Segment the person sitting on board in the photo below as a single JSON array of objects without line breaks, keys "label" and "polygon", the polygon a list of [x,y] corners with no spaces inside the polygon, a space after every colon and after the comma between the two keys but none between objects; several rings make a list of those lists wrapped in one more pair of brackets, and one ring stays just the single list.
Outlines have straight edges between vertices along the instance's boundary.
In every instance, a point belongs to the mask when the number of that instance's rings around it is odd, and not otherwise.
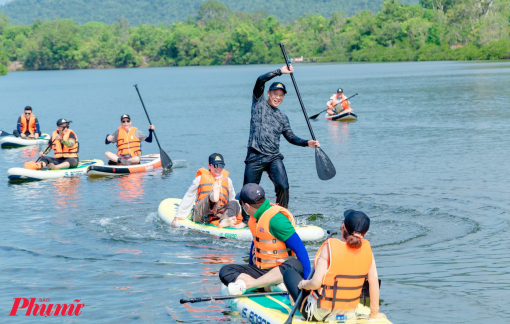
[{"label": "person sitting on board", "polygon": [[355,310],[359,303],[363,284],[368,275],[370,302],[370,319],[386,318],[385,314],[379,313],[379,283],[376,265],[369,241],[363,238],[370,227],[370,218],[363,212],[350,209],[344,212],[344,219],[340,231],[340,239],[330,238],[324,242],[315,257],[315,272],[311,280],[304,280],[300,273],[290,268],[283,273],[284,282],[293,300],[297,300],[300,290],[303,290],[304,296],[302,304],[298,308],[307,321],[322,322],[332,321],[339,315],[344,315],[346,320],[355,318]]},{"label": "person sitting on board", "polygon": [[196,176],[182,200],[180,205],[174,216],[173,225],[177,227],[177,220],[187,218],[193,208],[193,221],[199,223],[209,223],[221,227],[229,227],[242,228],[246,226],[242,221],[242,217],[240,205],[235,199],[235,193],[232,181],[228,176],[229,172],[224,169],[225,165],[224,159],[222,155],[218,153],[214,153],[209,156],[208,169],[201,168],[197,171]]},{"label": "person sitting on board", "polygon": [[142,132],[135,127],[131,127],[131,119],[129,115],[125,114],[121,116],[121,124],[115,132],[106,136],[105,144],[109,144],[115,142],[117,143],[118,150],[117,154],[108,151],[104,155],[109,159],[108,164],[111,165],[118,165],[120,164],[125,165],[140,164],[141,147],[141,142],[145,141],[146,142],[151,143],[153,130],[155,129],[153,125],[149,125],[149,136],[144,135]]},{"label": "person sitting on board", "polygon": [[[57,119],[57,128],[53,133],[51,138],[43,152],[40,152],[41,164],[37,166],[41,169],[55,170],[65,168],[72,168],[77,166],[79,161],[78,157],[79,147],[78,138],[74,131],[73,131],[68,127],[71,122],[65,119]],[[54,158],[45,156],[52,148],[54,152]]]},{"label": "person sitting on board", "polygon": [[25,138],[33,138],[38,139],[41,135],[38,119],[33,115],[31,106],[26,106],[24,110],[24,114],[19,117],[17,123],[17,129],[13,131],[13,134],[18,137]]},{"label": "person sitting on board", "polygon": [[288,269],[292,269],[296,272],[307,277],[310,272],[310,262],[307,251],[301,239],[295,230],[295,223],[293,215],[285,208],[270,203],[265,197],[265,191],[260,185],[253,183],[245,184],[236,197],[240,202],[245,212],[251,216],[248,223],[253,239],[250,251],[249,264],[240,265],[236,264],[225,265],[220,269],[219,276],[223,284],[227,286],[230,295],[239,295],[248,290],[281,284],[276,288],[284,288],[283,281],[283,273]]},{"label": "person sitting on board", "polygon": [[343,94],[343,89],[338,87],[337,92],[337,93],[332,95],[329,100],[326,104],[328,109],[326,110],[329,115],[337,115],[341,113],[345,113],[354,111],[350,108],[350,101],[346,99],[348,98]]}]

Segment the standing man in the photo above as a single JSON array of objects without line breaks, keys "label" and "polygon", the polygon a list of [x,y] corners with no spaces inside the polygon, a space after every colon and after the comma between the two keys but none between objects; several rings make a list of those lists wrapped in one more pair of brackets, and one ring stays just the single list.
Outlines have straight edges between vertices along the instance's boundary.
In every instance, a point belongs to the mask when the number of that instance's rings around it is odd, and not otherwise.
[{"label": "standing man", "polygon": [[280,141],[281,133],[289,143],[299,146],[312,148],[320,147],[319,141],[309,140],[305,140],[295,136],[292,130],[287,116],[277,108],[282,102],[286,93],[286,89],[284,84],[279,82],[272,83],[267,92],[268,96],[267,101],[263,95],[266,82],[277,76],[284,74],[289,74],[293,72],[293,68],[289,65],[291,70],[286,66],[272,72],[267,73],[258,77],[253,92],[248,150],[245,162],[244,184],[251,183],[255,183],[259,184],[263,172],[267,171],[270,178],[275,186],[276,198],[276,203],[283,207],[287,208],[289,200],[289,186],[286,171],[282,160],[284,158],[280,151],[279,145]]},{"label": "standing man", "polygon": [[342,113],[352,112],[353,111],[350,107],[350,102],[347,98],[343,93],[343,89],[338,87],[337,92],[337,93],[332,95],[329,100],[326,104],[328,109],[327,108],[327,113],[330,115],[336,115]]},{"label": "standing man", "polygon": [[33,138],[38,139],[41,134],[38,119],[33,115],[31,106],[26,106],[24,110],[24,114],[19,117],[17,123],[17,129],[13,132],[15,136],[21,136],[21,138]]},{"label": "standing man", "polygon": [[118,150],[117,154],[108,151],[104,154],[109,160],[108,165],[116,165],[120,164],[125,165],[140,164],[141,146],[141,142],[144,141],[150,143],[152,142],[152,135],[154,128],[153,124],[149,126],[149,136],[144,135],[141,131],[136,128],[131,126],[131,120],[129,115],[125,114],[121,116],[121,126],[111,135],[106,135],[105,144],[109,144],[113,142],[117,143]]},{"label": "standing man", "polygon": [[[78,156],[79,147],[77,135],[69,127],[69,123],[72,122],[65,119],[57,119],[57,128],[53,133],[48,145],[43,152],[40,152],[41,162],[41,168],[45,170],[46,166],[48,170],[56,169],[77,167],[79,161]],[[54,151],[54,158],[45,156],[52,148]]]}]

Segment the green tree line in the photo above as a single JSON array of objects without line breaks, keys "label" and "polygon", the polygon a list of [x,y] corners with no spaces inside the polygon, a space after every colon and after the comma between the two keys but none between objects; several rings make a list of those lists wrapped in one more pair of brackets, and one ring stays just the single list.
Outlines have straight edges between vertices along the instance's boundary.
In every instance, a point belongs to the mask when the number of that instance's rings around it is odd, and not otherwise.
[{"label": "green tree line", "polygon": [[443,3],[439,0],[421,0],[420,5],[404,5],[395,0],[386,0],[377,14],[365,10],[349,18],[343,12],[334,12],[330,18],[317,14],[302,16],[291,24],[282,24],[273,16],[262,13],[233,12],[220,2],[212,1],[202,4],[196,16],[169,26],[142,25],[131,28],[127,20],[122,19],[110,25],[93,21],[82,26],[68,19],[47,22],[37,21],[29,26],[9,24],[6,16],[0,17],[0,70],[5,72],[5,65],[9,62],[21,62],[25,70],[100,68],[111,67],[170,66],[236,64],[281,63],[280,42],[286,44],[287,51],[291,57],[315,58],[318,62],[361,61],[375,62],[388,61],[458,60],[508,59],[510,55],[509,28],[510,0],[448,0]]}]

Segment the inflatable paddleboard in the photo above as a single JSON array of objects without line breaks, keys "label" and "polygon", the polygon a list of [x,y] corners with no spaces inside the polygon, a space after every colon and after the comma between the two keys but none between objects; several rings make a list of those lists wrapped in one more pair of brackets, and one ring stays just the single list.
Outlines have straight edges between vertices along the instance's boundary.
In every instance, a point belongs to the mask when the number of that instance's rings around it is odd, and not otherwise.
[{"label": "inflatable paddleboard", "polygon": [[[243,297],[225,300],[234,311],[238,311],[241,316],[251,323],[260,323],[281,324],[285,323],[293,307],[290,303],[288,295],[284,296],[276,295],[262,295],[259,297]],[[330,323],[363,324],[392,324],[388,319],[369,320],[370,308],[360,303],[355,311],[356,318],[348,319],[339,319],[335,321],[327,322],[312,322],[306,321],[301,315],[298,310],[293,318],[292,323],[301,324]],[[221,290],[222,295],[228,295],[228,290],[226,286],[222,285]]]},{"label": "inflatable paddleboard", "polygon": [[95,159],[93,160],[83,160],[78,163],[77,167],[73,168],[69,168],[56,170],[34,170],[22,168],[11,168],[7,171],[7,175],[10,180],[42,180],[49,179],[66,178],[70,177],[79,176],[86,173],[88,169],[91,165],[102,165],[104,161]]},{"label": "inflatable paddleboard", "polygon": [[[245,241],[250,241],[253,239],[250,231],[248,227],[240,229],[232,228],[221,228],[208,224],[197,223],[188,218],[178,220],[177,224],[179,228],[187,229],[211,235]],[[170,225],[172,225],[173,219],[182,199],[168,198],[161,202],[158,209],[158,214],[160,218]],[[324,230],[321,228],[316,226],[300,225],[296,225],[296,230],[302,241],[315,241],[324,238]]]},{"label": "inflatable paddleboard", "polygon": [[351,112],[346,112],[348,113],[343,113],[335,115],[330,115],[327,113],[325,114],[325,118],[329,120],[336,121],[356,121],[357,119],[357,115]]},{"label": "inflatable paddleboard", "polygon": [[8,148],[28,146],[35,145],[44,145],[48,143],[48,142],[51,137],[49,134],[41,134],[41,136],[37,139],[32,139],[17,137],[13,135],[4,136],[0,137],[0,143],[2,148]]},{"label": "inflatable paddleboard", "polygon": [[87,175],[93,177],[104,176],[117,175],[121,175],[133,173],[144,172],[157,168],[161,168],[161,163],[160,154],[152,154],[150,155],[140,156],[140,164],[130,165],[91,165],[87,171]]}]

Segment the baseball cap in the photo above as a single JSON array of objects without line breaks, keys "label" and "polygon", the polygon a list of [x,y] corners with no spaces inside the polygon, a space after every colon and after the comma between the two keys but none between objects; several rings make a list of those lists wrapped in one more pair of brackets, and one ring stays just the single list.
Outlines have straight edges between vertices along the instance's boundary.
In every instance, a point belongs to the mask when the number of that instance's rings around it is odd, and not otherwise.
[{"label": "baseball cap", "polygon": [[354,232],[358,232],[363,235],[368,231],[370,224],[370,220],[368,216],[363,212],[350,209],[344,212],[344,224],[347,231],[351,236]]},{"label": "baseball cap", "polygon": [[236,200],[241,201],[245,203],[251,204],[255,204],[260,203],[264,198],[265,200],[265,192],[263,188],[259,185],[254,183],[249,183],[244,185],[242,189],[236,196]]},{"label": "baseball cap", "polygon": [[122,120],[122,119],[127,118],[130,120],[131,120],[130,116],[127,114],[125,114],[121,116],[121,122]]},{"label": "baseball cap", "polygon": [[69,123],[68,124],[72,122],[65,119],[58,119],[56,125],[59,126],[65,123]]},{"label": "baseball cap", "polygon": [[338,88],[337,91],[337,93],[343,93],[343,89],[342,88]]},{"label": "baseball cap", "polygon": [[209,156],[209,164],[220,164],[225,165],[224,159],[222,155],[218,153],[214,153]]},{"label": "baseball cap", "polygon": [[274,84],[273,82],[269,88],[269,90],[275,90],[279,89],[284,91],[283,92],[286,94],[287,92],[284,84],[280,82],[274,82]]}]

